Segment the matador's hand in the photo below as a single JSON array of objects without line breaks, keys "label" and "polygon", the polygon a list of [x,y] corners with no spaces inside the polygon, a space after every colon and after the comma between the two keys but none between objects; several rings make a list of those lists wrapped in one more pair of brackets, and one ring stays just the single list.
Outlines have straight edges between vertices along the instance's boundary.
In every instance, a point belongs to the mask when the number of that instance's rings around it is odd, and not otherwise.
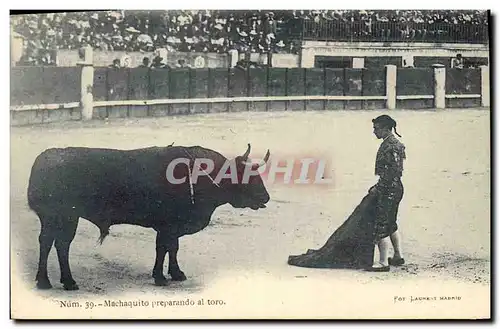
[{"label": "matador's hand", "polygon": [[369,190],[369,194],[377,194],[378,192],[378,190],[375,184],[374,186],[372,186]]}]

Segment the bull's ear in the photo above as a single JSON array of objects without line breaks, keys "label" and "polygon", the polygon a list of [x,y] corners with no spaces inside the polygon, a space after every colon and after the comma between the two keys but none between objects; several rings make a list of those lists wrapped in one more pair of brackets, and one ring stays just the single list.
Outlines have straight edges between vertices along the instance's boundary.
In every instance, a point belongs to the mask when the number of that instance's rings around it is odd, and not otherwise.
[{"label": "bull's ear", "polygon": [[247,161],[249,155],[251,150],[251,146],[249,142],[248,145],[246,152],[242,155],[242,159],[243,161]]},{"label": "bull's ear", "polygon": [[247,165],[247,163],[248,159],[245,160],[243,157],[244,156],[237,156],[234,160],[237,166],[243,166]]}]

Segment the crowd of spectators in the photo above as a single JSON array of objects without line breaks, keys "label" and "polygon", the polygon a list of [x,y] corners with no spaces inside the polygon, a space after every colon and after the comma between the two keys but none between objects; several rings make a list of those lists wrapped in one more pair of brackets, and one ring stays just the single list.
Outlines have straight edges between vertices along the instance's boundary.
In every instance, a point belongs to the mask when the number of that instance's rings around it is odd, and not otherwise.
[{"label": "crowd of spectators", "polygon": [[295,15],[299,18],[307,20],[312,20],[318,22],[322,20],[329,20],[343,22],[351,22],[367,20],[386,22],[400,22],[398,21],[421,23],[427,23],[431,24],[438,23],[463,24],[488,24],[488,19],[487,12],[479,10],[314,10],[310,11],[296,11]]},{"label": "crowd of spectators", "polygon": [[313,39],[322,38],[341,41],[363,41],[367,40],[374,41],[417,41],[440,42],[466,42],[473,43],[486,42],[488,38],[488,11],[472,10],[386,10],[368,11],[364,10],[356,11],[336,10],[334,11],[312,11],[313,15],[303,14],[299,17],[306,21],[304,28],[304,37]]},{"label": "crowd of spectators", "polygon": [[[392,29],[377,29],[377,23],[391,22],[405,23],[406,29],[397,30],[410,38],[422,34],[421,29],[414,28],[415,24],[437,25],[442,24],[486,26],[489,18],[484,11],[381,11],[343,10],[235,11],[198,10],[194,11],[111,11],[89,12],[63,12],[44,14],[31,14],[12,17],[13,30],[23,36],[26,41],[25,55],[22,60],[24,64],[49,65],[54,63],[54,51],[58,49],[77,49],[87,44],[98,50],[152,51],[159,48],[166,48],[170,51],[226,53],[232,48],[242,52],[276,52],[297,53],[300,46],[300,41],[304,20],[312,37],[321,35],[325,23],[339,23],[335,26],[348,26],[353,23],[361,24],[362,29],[350,30],[337,29],[336,34],[359,34],[385,37]],[[427,26],[425,33],[431,32]]]}]

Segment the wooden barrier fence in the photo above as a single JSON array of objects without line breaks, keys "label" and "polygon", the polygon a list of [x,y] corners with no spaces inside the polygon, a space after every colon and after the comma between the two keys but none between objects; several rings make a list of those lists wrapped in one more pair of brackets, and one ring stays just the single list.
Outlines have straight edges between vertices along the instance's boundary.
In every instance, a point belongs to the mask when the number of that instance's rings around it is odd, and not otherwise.
[{"label": "wooden barrier fence", "polygon": [[[53,71],[34,68],[35,74],[30,77],[28,68],[12,68],[18,72],[11,71],[11,117],[13,124],[68,120],[88,120],[96,118],[139,116],[150,116],[254,110],[260,111],[287,110],[371,109],[426,108],[443,109],[449,107],[489,107],[489,69],[486,65],[478,69],[450,69],[440,66],[425,69],[404,68],[388,65],[380,70],[358,69],[277,69],[271,68],[242,70],[237,68],[225,69],[173,69],[159,70],[135,68],[117,72],[110,68],[96,70],[91,63],[82,62],[79,69],[59,67]],[[42,83],[43,87],[37,96],[37,89]],[[62,98],[66,102],[50,102]],[[51,89],[47,82],[58,86]],[[64,76],[67,68],[71,77]],[[46,103],[34,104],[38,99]],[[53,98],[48,96],[52,92]]]}]

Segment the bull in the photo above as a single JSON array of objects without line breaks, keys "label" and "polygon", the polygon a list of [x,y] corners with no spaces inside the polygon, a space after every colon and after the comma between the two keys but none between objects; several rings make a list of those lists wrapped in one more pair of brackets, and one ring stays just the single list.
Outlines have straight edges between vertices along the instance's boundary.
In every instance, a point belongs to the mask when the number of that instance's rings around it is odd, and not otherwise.
[{"label": "bull", "polygon": [[[251,148],[249,143],[245,153],[230,160],[216,151],[198,146],[179,146],[153,147],[130,150],[75,147],[47,149],[37,157],[32,167],[27,194],[29,206],[39,217],[41,227],[39,237],[39,263],[35,280],[38,289],[52,289],[47,270],[48,255],[54,243],[56,249],[60,270],[60,280],[65,290],[79,290],[78,285],[72,277],[69,261],[70,246],[75,236],[80,217],[87,220],[99,227],[100,233],[98,241],[102,244],[112,225],[128,224],[156,230],[156,257],[152,272],[155,285],[164,286],[168,282],[163,272],[165,255],[169,254],[168,273],[174,281],[186,281],[186,276],[180,268],[177,259],[180,237],[197,233],[207,226],[215,209],[227,203],[236,208],[250,208],[254,210],[264,208],[270,197],[259,173],[252,175],[247,182],[243,182],[244,171],[251,165],[254,170],[263,164],[253,164],[248,159]],[[181,184],[174,184],[165,177],[169,163],[180,158],[189,159],[184,163],[178,163],[173,172],[175,178],[190,177],[194,169],[205,170],[193,167],[196,159],[210,159],[214,164],[212,172],[198,177],[196,184],[189,180]],[[225,178],[217,182],[214,178],[227,161],[233,161],[237,172],[237,182]],[[263,163],[268,160],[270,154],[268,150]]]}]

